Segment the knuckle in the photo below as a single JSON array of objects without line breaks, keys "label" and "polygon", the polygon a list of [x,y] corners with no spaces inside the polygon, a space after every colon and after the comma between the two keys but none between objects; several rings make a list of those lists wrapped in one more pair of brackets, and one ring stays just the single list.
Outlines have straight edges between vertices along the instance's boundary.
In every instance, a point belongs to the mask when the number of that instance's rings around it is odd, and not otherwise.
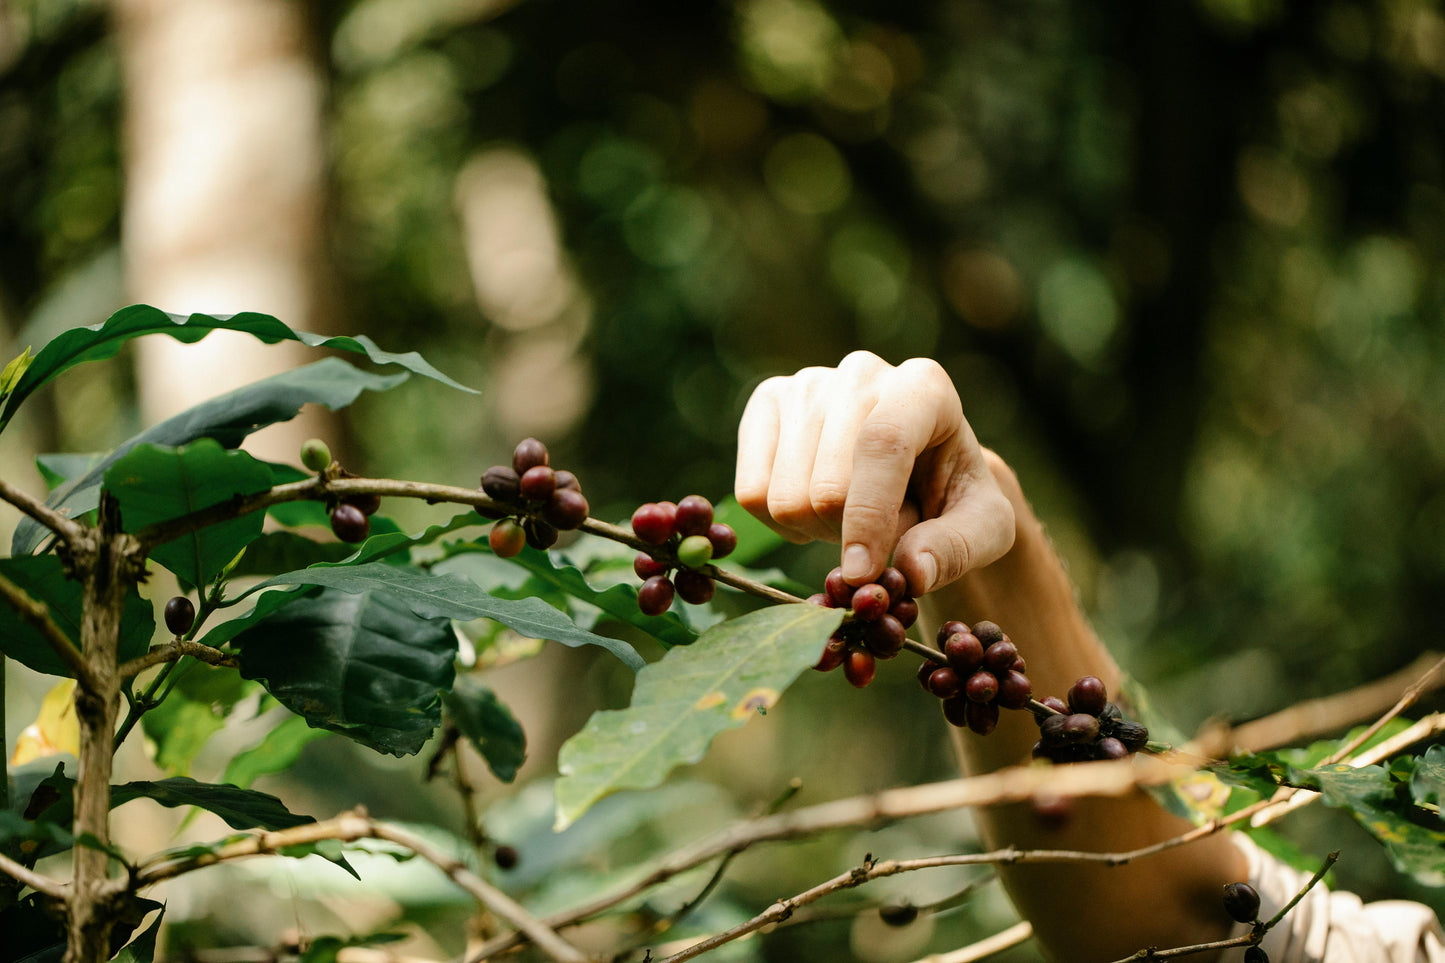
[{"label": "knuckle", "polygon": [[789,491],[774,491],[769,493],[766,503],[767,511],[771,518],[781,525],[793,529],[805,529],[814,521],[815,517],[810,500],[804,495]]},{"label": "knuckle", "polygon": [[875,420],[865,423],[859,430],[856,442],[856,450],[867,456],[891,456],[906,453],[912,453],[908,432],[904,427],[890,421]]}]

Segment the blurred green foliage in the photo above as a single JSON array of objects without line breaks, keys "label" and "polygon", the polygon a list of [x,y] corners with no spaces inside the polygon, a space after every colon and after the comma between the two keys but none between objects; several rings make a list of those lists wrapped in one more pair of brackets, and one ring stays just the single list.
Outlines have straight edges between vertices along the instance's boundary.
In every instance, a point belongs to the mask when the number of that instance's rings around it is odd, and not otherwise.
[{"label": "blurred green foliage", "polygon": [[[584,477],[598,514],[619,517],[640,500],[730,489],[734,424],[750,389],[763,378],[867,348],[892,361],[929,354],[953,374],[979,436],[1015,464],[1069,562],[1102,634],[1187,729],[1212,713],[1245,718],[1377,676],[1436,646],[1445,562],[1445,8],[1431,0],[1196,0],[1178,3],[928,0],[902,6],[859,0],[736,0],[730,3],[359,0],[315,7],[311,41],[328,84],[329,234],[340,330],[426,353],[461,380],[488,388],[487,402],[371,399],[354,409],[355,461],[371,472],[455,482],[502,458],[521,429],[545,428],[556,459]],[[97,322],[124,301],[116,260],[122,219],[121,73],[106,6],[85,0],[16,0],[0,7],[0,315],[9,357],[64,325]],[[109,406],[40,398],[39,450],[97,447],[96,409],[125,424],[130,386],[124,377],[100,385]],[[948,772],[947,754],[929,749],[879,779],[931,778]],[[781,561],[792,575],[822,578],[832,550],[807,549]],[[911,713],[907,679],[882,697]],[[807,764],[781,746],[778,771]]]}]

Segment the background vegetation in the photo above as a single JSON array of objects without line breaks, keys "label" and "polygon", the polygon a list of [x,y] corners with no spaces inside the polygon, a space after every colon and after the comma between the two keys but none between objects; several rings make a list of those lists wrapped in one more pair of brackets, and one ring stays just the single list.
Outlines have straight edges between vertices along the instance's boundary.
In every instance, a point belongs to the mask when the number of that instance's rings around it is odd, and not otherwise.
[{"label": "background vegetation", "polygon": [[[1292,4],[1268,0],[1192,0],[1178,3],[772,0],[688,4],[559,0],[387,0],[310,4],[238,3],[280,12],[321,96],[247,101],[261,112],[313,111],[320,142],[315,259],[302,266],[319,309],[298,323],[416,348],[485,395],[480,401],[422,386],[362,402],[335,431],[347,466],[372,474],[469,484],[524,434],[539,434],[583,479],[600,517],[623,517],[640,500],[729,490],[735,419],[758,380],[865,348],[894,361],[930,354],[953,373],[979,436],[1014,462],[1067,557],[1100,633],[1186,732],[1213,713],[1239,720],[1383,674],[1438,646],[1445,564],[1445,9],[1426,0]],[[151,133],[135,93],[161,53],[126,39],[136,22],[182,4],[14,0],[0,6],[0,333],[4,358],[146,295],[147,229],[129,205]],[[798,774],[812,799],[949,775],[953,764],[932,704],[898,671],[862,695],[810,678],[767,719],[722,742],[697,783],[676,789],[702,825],[762,805]],[[34,453],[101,448],[141,426],[143,388],[166,370],[110,367],[41,396],[1,448],[6,474],[40,490]],[[542,779],[590,707],[624,700],[626,677],[568,651],[503,670],[533,743],[524,779]],[[380,761],[324,739],[293,773],[319,816],[363,800],[378,815],[459,819],[454,798],[416,783],[425,760]],[[292,875],[272,909],[243,922],[203,888],[172,903],[176,939],[274,941],[278,927],[335,932],[323,899]],[[912,952],[850,924],[821,924],[751,952],[822,959]],[[753,905],[811,882],[810,860],[748,857],[722,905]],[[961,817],[887,837],[895,855],[958,848],[969,832]],[[1368,895],[1413,893],[1363,846],[1338,874]],[[938,945],[997,927],[1008,911],[994,894],[944,922]],[[829,547],[776,553],[770,562],[814,582],[835,562]],[[842,868],[885,843],[870,837],[817,843],[817,859]],[[33,717],[45,688],[16,669],[8,695],[12,721]],[[241,149],[207,129],[178,144],[202,167]],[[217,736],[196,769],[219,768],[248,735],[237,725]],[[488,798],[519,813],[535,788],[485,784]],[[1305,848],[1351,831],[1312,820],[1295,831]],[[420,921],[435,907],[413,893],[386,893]],[[175,220],[206,217],[204,199],[167,209]],[[235,297],[212,310],[278,310]]]}]

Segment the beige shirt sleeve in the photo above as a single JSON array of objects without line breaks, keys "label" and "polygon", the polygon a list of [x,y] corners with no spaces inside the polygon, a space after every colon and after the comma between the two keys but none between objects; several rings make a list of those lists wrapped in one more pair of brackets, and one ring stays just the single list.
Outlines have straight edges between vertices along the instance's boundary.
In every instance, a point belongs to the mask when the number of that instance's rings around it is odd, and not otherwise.
[{"label": "beige shirt sleeve", "polygon": [[[1317,884],[1265,938],[1262,945],[1272,963],[1445,963],[1445,935],[1433,911],[1422,904],[1398,899],[1365,903],[1351,892],[1332,892]],[[1310,874],[1297,871],[1264,852],[1240,832],[1231,835],[1248,860],[1250,880],[1261,896],[1260,919],[1268,919],[1295,896],[1310,878]],[[1241,925],[1233,935],[1244,935],[1250,928]]]}]

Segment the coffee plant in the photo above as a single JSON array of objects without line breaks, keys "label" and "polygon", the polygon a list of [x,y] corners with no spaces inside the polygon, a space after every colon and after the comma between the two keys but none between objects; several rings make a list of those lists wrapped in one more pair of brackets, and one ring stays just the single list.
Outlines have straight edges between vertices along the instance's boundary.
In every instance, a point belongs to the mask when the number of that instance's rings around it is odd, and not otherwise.
[{"label": "coffee plant", "polygon": [[[924,796],[890,796],[889,818],[1150,780],[1126,768],[1134,752],[1177,758],[1089,676],[1061,696],[1034,694],[1024,654],[996,623],[945,621],[930,644],[908,637],[919,608],[899,570],[887,568],[875,583],[852,587],[834,570],[809,605],[759,573],[718,565],[738,548],[738,536],[701,494],[642,504],[624,528],[593,517],[579,477],[553,464],[542,440],[519,441],[510,464],[484,469],[478,489],[355,475],[336,462],[324,440],[306,442],[295,466],[259,460],[238,447],[252,431],[294,417],[304,403],[342,409],[366,391],[391,391],[415,374],[467,391],[414,353],[388,353],[367,339],[297,333],[266,314],[179,317],[136,305],[95,326],[74,329],[9,364],[0,380],[0,431],[31,394],[79,364],[111,358],[131,339],[152,334],[192,343],[220,328],[365,356],[382,374],[330,357],[242,388],[159,423],[96,458],[41,457],[52,491],[42,500],[0,477],[0,496],[25,514],[0,565],[0,647],[8,658],[56,678],[79,723],[75,769],[45,759],[9,770],[0,802],[0,925],[6,960],[151,960],[163,912],[146,894],[156,884],[248,855],[323,856],[345,872],[362,842],[433,863],[496,922],[469,960],[481,960],[528,942],[552,960],[589,960],[562,932],[570,925],[602,915],[683,871],[717,861],[716,881],[733,855],[755,843],[871,824],[885,814],[880,803],[828,804],[762,816],[664,860],[640,883],[600,888],[576,908],[538,917],[510,898],[493,878],[528,868],[528,853],[471,818],[472,861],[439,849],[432,838],[355,810],[320,821],[249,785],[258,775],[287,768],[310,738],[332,732],[382,754],[413,755],[432,745],[434,772],[463,741],[475,747],[497,780],[512,781],[525,753],[525,736],[504,702],[461,661],[456,624],[488,619],[526,638],[600,649],[637,674],[629,708],[597,712],[559,751],[554,829],[563,831],[603,798],[618,791],[655,789],[674,768],[697,761],[715,736],[767,711],[806,669],[837,670],[860,689],[905,651],[918,659],[918,679],[951,724],[986,737],[1005,710],[1029,712],[1041,731],[1034,755],[1058,763],[1113,760],[1113,768],[1035,766],[1009,771],[998,784],[959,780]],[[1401,753],[1434,718],[1409,729],[1397,719],[1362,741],[1199,762],[1229,797],[1210,811],[1164,782],[1154,790],[1214,831],[1272,807],[1278,794],[1306,791],[1350,812],[1382,842],[1399,871],[1440,882],[1445,749]],[[180,744],[177,708],[193,703],[221,718],[258,687],[292,715],[213,784],[183,774],[197,746]],[[110,809],[135,799],[213,812],[239,834],[149,855],[124,852],[112,842]],[[861,867],[666,956],[685,960],[786,918],[818,897],[921,866],[868,857]],[[566,532],[618,546],[637,578],[605,581],[551,549]],[[113,755],[140,726],[169,777],[111,785]],[[1233,943],[1262,960],[1258,897],[1242,882],[1226,889],[1223,913],[1254,927]],[[380,512],[389,499],[417,499],[439,508],[436,524],[410,535]],[[694,620],[687,609],[710,604],[718,585],[765,602],[734,618]],[[626,640],[600,632],[597,612],[659,642],[667,654],[648,664]],[[692,902],[607,953],[644,952],[712,890],[712,882]],[[547,590],[511,592],[477,559],[503,559]],[[163,569],[181,586],[157,613],[137,588]],[[930,907],[873,903],[887,926],[908,926]],[[957,856],[957,866],[1019,858],[1012,853]],[[342,951],[342,941],[324,937],[302,953]],[[67,856],[69,878],[36,869]]]}]

